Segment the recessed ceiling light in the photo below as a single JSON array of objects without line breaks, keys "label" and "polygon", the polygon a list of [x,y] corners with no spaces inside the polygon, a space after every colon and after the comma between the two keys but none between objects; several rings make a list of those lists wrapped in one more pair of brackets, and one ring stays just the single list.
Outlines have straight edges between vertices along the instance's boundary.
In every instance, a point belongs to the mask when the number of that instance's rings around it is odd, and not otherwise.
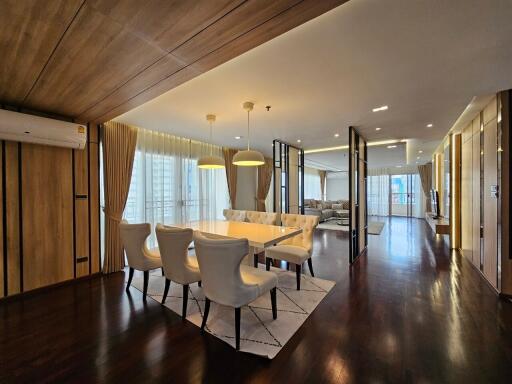
[{"label": "recessed ceiling light", "polygon": [[301,143],[301,140],[299,139],[297,139],[297,143]]},{"label": "recessed ceiling light", "polygon": [[390,149],[398,147],[395,145],[388,145],[387,148]]},{"label": "recessed ceiling light", "polygon": [[429,128],[433,127],[433,125],[434,124],[430,123],[428,124],[427,125],[428,129]]},{"label": "recessed ceiling light", "polygon": [[383,128],[378,127],[375,128],[376,131],[379,131]]},{"label": "recessed ceiling light", "polygon": [[243,137],[239,136],[235,136],[236,141],[237,140],[239,140]]},{"label": "recessed ceiling light", "polygon": [[418,153],[420,153],[420,154],[424,152],[421,150],[419,150]]},{"label": "recessed ceiling light", "polygon": [[384,106],[377,107],[372,109],[373,112],[384,111],[388,109],[388,106],[386,105],[382,105]]},{"label": "recessed ceiling light", "polygon": [[335,138],[336,136],[336,138],[340,136],[339,133],[335,133],[334,136]]}]

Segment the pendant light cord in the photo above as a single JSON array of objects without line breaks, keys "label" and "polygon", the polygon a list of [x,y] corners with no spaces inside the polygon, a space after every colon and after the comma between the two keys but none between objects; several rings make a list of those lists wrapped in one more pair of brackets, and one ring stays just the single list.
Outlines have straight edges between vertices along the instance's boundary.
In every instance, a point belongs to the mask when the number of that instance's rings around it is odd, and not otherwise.
[{"label": "pendant light cord", "polygon": [[213,154],[213,150],[212,133],[212,121],[209,121],[210,127],[210,140],[209,138],[210,146],[210,156],[214,155]]},{"label": "pendant light cord", "polygon": [[250,111],[248,109],[247,111],[247,150],[250,150],[250,140],[249,123],[249,115]]}]

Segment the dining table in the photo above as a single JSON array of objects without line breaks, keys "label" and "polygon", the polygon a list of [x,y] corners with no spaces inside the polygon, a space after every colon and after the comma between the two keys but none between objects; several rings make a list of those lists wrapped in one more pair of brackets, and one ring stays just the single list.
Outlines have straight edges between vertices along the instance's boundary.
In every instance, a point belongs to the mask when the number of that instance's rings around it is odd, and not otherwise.
[{"label": "dining table", "polygon": [[179,226],[193,229],[207,235],[222,238],[247,239],[249,243],[250,248],[248,256],[244,260],[244,264],[252,264],[250,256],[256,254],[256,250],[263,250],[268,247],[272,246],[284,240],[302,233],[302,228],[298,227],[289,227],[272,225],[255,223],[234,221],[212,220],[207,220],[203,221],[193,221],[185,223]]}]

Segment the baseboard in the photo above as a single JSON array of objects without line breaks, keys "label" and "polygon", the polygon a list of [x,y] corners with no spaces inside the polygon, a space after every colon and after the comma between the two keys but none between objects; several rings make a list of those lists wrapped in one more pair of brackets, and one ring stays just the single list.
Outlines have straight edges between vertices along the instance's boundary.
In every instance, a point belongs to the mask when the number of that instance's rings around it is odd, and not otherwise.
[{"label": "baseboard", "polygon": [[18,293],[4,297],[0,298],[0,305],[6,303],[20,299],[30,297],[30,296],[40,294],[48,291],[62,286],[71,285],[100,276],[102,272],[96,272],[96,273],[89,275],[69,280],[42,287],[37,288],[26,292]]}]

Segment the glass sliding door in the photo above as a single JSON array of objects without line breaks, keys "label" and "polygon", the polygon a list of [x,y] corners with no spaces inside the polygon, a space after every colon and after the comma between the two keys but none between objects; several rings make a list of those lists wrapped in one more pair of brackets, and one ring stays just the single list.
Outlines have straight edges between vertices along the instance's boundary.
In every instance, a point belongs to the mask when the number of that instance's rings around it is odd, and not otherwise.
[{"label": "glass sliding door", "polygon": [[419,197],[421,190],[420,180],[418,174],[401,174],[399,175],[390,175],[390,181],[389,185],[390,189],[389,197],[390,197],[389,208],[391,216],[418,217],[421,211],[421,203]]}]

